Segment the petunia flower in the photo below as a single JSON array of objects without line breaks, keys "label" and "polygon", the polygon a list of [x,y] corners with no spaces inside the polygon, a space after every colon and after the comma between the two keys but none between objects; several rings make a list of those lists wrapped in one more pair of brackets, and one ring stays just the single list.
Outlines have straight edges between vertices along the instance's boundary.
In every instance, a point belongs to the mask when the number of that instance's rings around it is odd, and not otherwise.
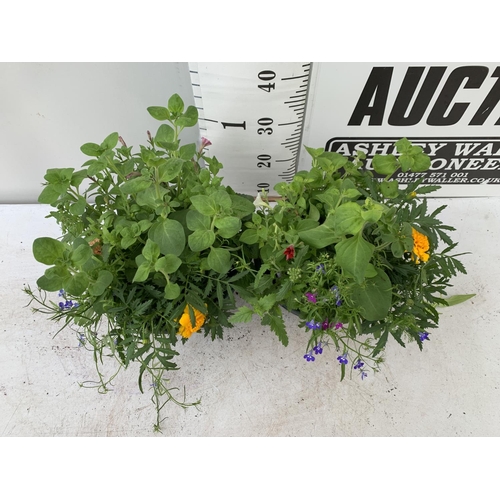
[{"label": "petunia flower", "polygon": [[289,245],[283,252],[286,258],[286,260],[290,260],[294,258],[295,254],[295,250],[294,245]]}]

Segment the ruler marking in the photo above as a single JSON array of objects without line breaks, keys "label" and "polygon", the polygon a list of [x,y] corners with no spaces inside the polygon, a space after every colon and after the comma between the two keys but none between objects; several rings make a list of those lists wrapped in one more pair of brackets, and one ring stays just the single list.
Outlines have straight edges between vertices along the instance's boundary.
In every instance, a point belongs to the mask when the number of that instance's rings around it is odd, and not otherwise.
[{"label": "ruler marking", "polygon": [[307,75],[299,75],[301,76],[289,77],[281,78],[282,81],[289,80],[297,79],[302,78],[306,78],[309,76]]},{"label": "ruler marking", "polygon": [[277,162],[284,162],[293,160],[295,158],[291,157],[293,158],[278,160],[274,160]]},{"label": "ruler marking", "polygon": [[302,120],[299,120],[294,122],[284,123],[278,124],[278,126],[284,126],[291,125],[299,123],[301,123]]}]

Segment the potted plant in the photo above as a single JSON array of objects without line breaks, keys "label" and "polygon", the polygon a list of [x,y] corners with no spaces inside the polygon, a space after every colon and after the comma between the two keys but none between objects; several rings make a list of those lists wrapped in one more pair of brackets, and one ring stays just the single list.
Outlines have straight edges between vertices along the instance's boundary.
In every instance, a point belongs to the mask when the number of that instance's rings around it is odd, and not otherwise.
[{"label": "potted plant", "polygon": [[390,178],[399,170],[412,173],[425,172],[430,166],[430,160],[421,147],[412,145],[406,138],[395,143],[398,155],[375,155],[372,170],[364,168],[365,155],[361,152],[349,159],[339,154],[318,149],[306,148],[312,157],[312,168],[308,171],[298,172],[290,183],[279,183],[274,189],[282,196],[272,208],[265,195],[259,196],[259,209],[245,225],[240,241],[258,248],[259,263],[253,284],[250,288],[256,295],[232,317],[231,321],[249,321],[253,314],[259,314],[263,324],[269,325],[284,344],[288,342],[281,311],[286,309],[298,315],[301,323],[311,334],[303,359],[311,363],[330,344],[336,349],[343,379],[348,366],[364,379],[371,370],[377,370],[387,341],[392,336],[402,347],[413,340],[421,350],[439,321],[438,306],[455,304],[466,300],[474,295],[446,297],[451,279],[458,273],[466,273],[465,268],[453,253],[456,246],[448,234],[455,229],[437,219],[445,205],[429,213],[426,199],[420,196],[436,191],[440,186],[422,185],[422,178],[403,187]]},{"label": "potted plant", "polygon": [[157,412],[156,428],[159,430],[162,396],[184,406],[192,404],[175,399],[164,376],[166,370],[177,370],[175,345],[179,340],[183,342],[201,328],[213,338],[222,337],[223,327],[229,327],[228,314],[235,309],[235,292],[244,290],[242,284],[250,269],[251,248],[239,241],[242,224],[254,211],[253,197],[236,194],[230,187],[223,186],[217,174],[221,166],[217,159],[208,157],[204,150],[210,143],[205,138],[199,147],[195,144],[180,145],[179,134],[184,128],[196,125],[199,114],[194,106],[185,107],[179,95],[172,95],[166,107],[151,107],[147,110],[156,119],[168,122],[160,125],[154,137],[148,132],[148,145],[134,153],[117,133],[110,134],[101,144],[87,143],[80,150],[91,158],[80,169],[66,168],[49,169],[45,176],[46,184],[37,201],[54,206],[50,214],[62,228],[62,239],[43,237],[32,242],[35,260],[49,266],[37,282],[38,292],[26,288],[32,302],[39,303],[35,310],[49,314],[51,319],[77,328],[80,341],[92,350],[100,378],[99,388],[105,391],[109,382],[100,375],[99,365],[105,353],[111,353],[122,367],[126,367],[132,362],[140,363],[139,386],[142,392],[144,372],[149,375]]},{"label": "potted plant", "polygon": [[[304,357],[309,362],[331,344],[339,351],[342,379],[348,364],[366,377],[368,365],[376,369],[389,334],[403,345],[407,339],[416,341],[420,348],[440,319],[435,306],[448,303],[445,296],[451,277],[465,269],[451,252],[455,246],[447,234],[451,229],[436,218],[444,206],[428,215],[426,200],[419,197],[438,188],[413,183],[403,188],[390,178],[398,168],[419,172],[428,168],[430,161],[420,148],[403,139],[396,144],[400,155],[376,156],[372,167],[386,178],[380,182],[364,167],[361,153],[351,160],[323,150],[307,148],[313,159],[311,171],[297,173],[290,184],[280,183],[275,188],[282,198],[272,207],[264,192],[256,198],[237,193],[217,176],[222,164],[205,153],[210,142],[203,138],[200,144],[180,144],[179,133],[197,124],[198,111],[173,94],[166,107],[149,107],[148,112],[162,122],[154,136],[148,132],[148,145],[135,152],[114,132],[101,143],[85,143],[80,150],[91,158],[80,168],[48,169],[39,201],[54,207],[49,215],[61,226],[62,238],[41,237],[32,242],[35,260],[49,266],[37,282],[37,290],[25,289],[37,311],[76,329],[79,342],[93,352],[101,391],[107,391],[110,380],[101,375],[100,364],[110,354],[122,368],[139,362],[139,386],[142,392],[146,373],[157,413],[155,429],[160,430],[160,410],[168,400],[183,406],[197,405],[175,397],[164,372],[177,369],[175,343],[186,342],[195,331],[221,339],[224,329],[258,314],[286,346],[287,336],[282,316],[283,309],[295,312],[311,335]],[[247,303],[237,308],[237,295]],[[448,247],[441,249],[437,246],[441,240]]]}]

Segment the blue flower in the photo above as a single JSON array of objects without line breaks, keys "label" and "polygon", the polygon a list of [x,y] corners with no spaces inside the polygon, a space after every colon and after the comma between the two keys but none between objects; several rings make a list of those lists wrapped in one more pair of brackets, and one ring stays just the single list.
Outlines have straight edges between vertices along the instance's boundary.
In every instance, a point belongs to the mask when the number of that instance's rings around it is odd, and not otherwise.
[{"label": "blue flower", "polygon": [[59,297],[63,297],[65,296],[65,292],[64,289],[60,289],[62,290],[59,290],[58,295]]},{"label": "blue flower", "polygon": [[337,286],[333,286],[331,289],[331,291],[335,294],[336,298],[336,306],[338,306],[342,305],[342,300],[340,299],[340,295]]},{"label": "blue flower", "polygon": [[419,335],[420,341],[429,340],[429,333],[427,332],[419,332]]},{"label": "blue flower", "polygon": [[364,362],[363,362],[359,359],[355,365],[352,367],[355,369],[359,369],[363,367],[364,366]]},{"label": "blue flower", "polygon": [[320,341],[319,344],[314,347],[313,349],[316,355],[322,354],[323,350],[322,346]]},{"label": "blue flower", "polygon": [[341,356],[337,357],[337,361],[338,360],[340,364],[344,364],[344,365],[348,364],[347,353],[345,353]]},{"label": "blue flower", "polygon": [[322,325],[321,324],[320,322],[315,322],[313,320],[306,322],[306,324],[305,324],[308,328],[313,330],[320,329]]},{"label": "blue flower", "polygon": [[312,354],[312,351],[309,351],[309,353],[307,353],[303,356],[306,361],[310,362],[315,360],[315,358]]},{"label": "blue flower", "polygon": [[326,272],[325,267],[323,263],[320,264],[316,266],[316,270],[317,272],[321,272],[323,274],[327,273]]},{"label": "blue flower", "polygon": [[363,381],[365,377],[366,378],[368,375],[368,373],[364,371],[361,371],[361,378]]}]

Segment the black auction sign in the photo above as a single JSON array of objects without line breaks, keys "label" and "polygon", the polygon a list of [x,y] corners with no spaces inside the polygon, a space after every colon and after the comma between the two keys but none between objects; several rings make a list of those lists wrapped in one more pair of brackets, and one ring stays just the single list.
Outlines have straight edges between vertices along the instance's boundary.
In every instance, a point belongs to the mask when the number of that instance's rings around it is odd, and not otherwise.
[{"label": "black auction sign", "polygon": [[[378,64],[374,63],[316,63],[311,85],[303,144],[351,156],[358,149],[367,155],[366,168],[370,169],[373,156],[377,154],[397,154],[393,143],[405,136],[414,144],[421,146],[431,159],[431,168],[425,173],[398,172],[394,177],[404,183],[423,177],[423,183],[442,185],[443,189],[437,193],[442,196],[488,196],[500,194],[500,63],[451,64],[421,63]],[[307,158],[301,157],[301,167],[306,168]]]}]

